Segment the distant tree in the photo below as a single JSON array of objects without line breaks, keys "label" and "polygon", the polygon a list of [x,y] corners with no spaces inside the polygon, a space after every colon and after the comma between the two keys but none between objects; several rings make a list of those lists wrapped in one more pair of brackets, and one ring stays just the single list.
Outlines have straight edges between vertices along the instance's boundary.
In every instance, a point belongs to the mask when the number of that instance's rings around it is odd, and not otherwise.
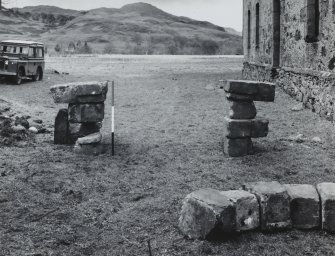
[{"label": "distant tree", "polygon": [[152,55],[154,52],[154,45],[152,36],[148,35],[145,40],[144,43],[143,47],[144,49],[144,53],[147,55]]},{"label": "distant tree", "polygon": [[243,47],[238,47],[235,51],[235,55],[243,55],[244,54],[243,49]]},{"label": "distant tree", "polygon": [[178,48],[175,42],[170,42],[167,46],[167,53],[171,55],[176,55],[178,52]]},{"label": "distant tree", "polygon": [[106,45],[103,51],[104,54],[111,54],[115,53],[115,49],[114,45],[110,42],[110,43]]},{"label": "distant tree", "polygon": [[213,55],[217,54],[220,48],[219,44],[216,42],[212,40],[205,40],[201,42],[201,46],[203,54],[209,55]]},{"label": "distant tree", "polygon": [[46,18],[46,23],[50,25],[51,26],[55,26],[56,22],[56,19],[54,15],[52,14],[48,14]]},{"label": "distant tree", "polygon": [[54,49],[58,54],[60,52],[62,48],[61,48],[60,44],[57,43]]},{"label": "distant tree", "polygon": [[138,46],[142,45],[143,41],[143,39],[141,35],[142,34],[137,33],[132,37],[132,41],[138,45]]},{"label": "distant tree", "polygon": [[90,46],[89,46],[87,41],[85,41],[84,46],[80,48],[79,53],[84,54],[91,54],[92,52],[92,50]]},{"label": "distant tree", "polygon": [[79,39],[76,44],[76,47],[79,48],[82,46],[82,43]]},{"label": "distant tree", "polygon": [[69,53],[75,53],[76,49],[76,47],[75,43],[71,41],[68,46],[67,51]]},{"label": "distant tree", "polygon": [[187,37],[182,36],[178,35],[176,37],[175,35],[173,39],[176,44],[177,46],[178,44],[178,48],[182,50],[184,49],[187,44],[188,40]]},{"label": "distant tree", "polygon": [[143,52],[143,47],[139,45],[135,45],[137,46],[134,46],[132,53],[133,54],[138,55],[142,55],[144,51]]}]

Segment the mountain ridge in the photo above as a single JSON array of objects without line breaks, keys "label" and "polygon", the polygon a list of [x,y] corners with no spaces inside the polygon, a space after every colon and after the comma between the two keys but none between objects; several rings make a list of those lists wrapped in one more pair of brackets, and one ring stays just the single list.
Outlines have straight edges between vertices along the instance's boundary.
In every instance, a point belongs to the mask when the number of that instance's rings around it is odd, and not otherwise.
[{"label": "mountain ridge", "polygon": [[[120,8],[98,8],[86,11],[80,11],[45,5],[31,6],[9,10],[11,18],[15,17],[14,23],[21,23],[26,20],[27,26],[12,26],[11,32],[16,31],[18,37],[39,39],[46,42],[48,48],[52,51],[58,45],[62,52],[69,52],[68,46],[72,46],[70,52],[77,47],[90,44],[91,50],[95,52],[132,54],[236,54],[241,53],[242,45],[241,37],[229,28],[224,28],[206,21],[199,21],[170,14],[150,4],[140,2],[126,5]],[[10,23],[0,17],[0,25]],[[5,31],[0,29],[0,36],[5,35]],[[14,34],[9,32],[10,37]],[[132,50],[127,52],[131,48]]]}]

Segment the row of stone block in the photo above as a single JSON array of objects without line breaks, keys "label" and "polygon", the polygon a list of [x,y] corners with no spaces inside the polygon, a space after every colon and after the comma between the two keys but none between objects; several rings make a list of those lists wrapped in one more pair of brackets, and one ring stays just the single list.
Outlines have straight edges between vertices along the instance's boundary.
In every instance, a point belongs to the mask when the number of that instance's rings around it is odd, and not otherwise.
[{"label": "row of stone block", "polygon": [[323,183],[319,184],[315,187],[311,185],[300,185],[294,184],[282,185],[277,182],[259,182],[244,184],[241,190],[221,191],[210,189],[204,189],[196,191],[188,195],[184,200],[179,221],[179,227],[182,233],[190,238],[197,239],[219,239],[228,235],[245,231],[255,230],[259,229],[266,232],[293,228],[306,230],[311,229],[321,228],[326,231],[335,232],[335,183]]}]

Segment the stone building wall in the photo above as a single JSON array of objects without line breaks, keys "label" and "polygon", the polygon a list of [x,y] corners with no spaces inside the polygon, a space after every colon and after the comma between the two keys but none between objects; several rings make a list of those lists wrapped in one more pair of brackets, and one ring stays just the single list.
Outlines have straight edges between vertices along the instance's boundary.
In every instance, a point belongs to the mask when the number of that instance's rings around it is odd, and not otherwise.
[{"label": "stone building wall", "polygon": [[[245,61],[254,63],[265,64],[271,65],[272,61],[271,55],[272,51],[272,6],[271,1],[267,0],[261,0],[257,1],[251,0],[244,0],[244,6],[243,37],[243,44],[245,56]],[[260,3],[260,36],[259,49],[256,49],[256,33],[255,35],[256,27],[255,17],[256,9],[256,3]],[[248,10],[251,14],[250,39],[250,47],[248,47]]]},{"label": "stone building wall", "polygon": [[[335,0],[248,0],[244,0],[244,33],[243,31],[245,59],[243,74],[243,78],[248,79],[266,81],[274,81],[287,92],[298,100],[304,102],[305,106],[330,120],[334,120],[335,84]],[[280,2],[280,51],[279,67],[274,64],[274,44],[276,43],[274,33],[274,5],[276,1]],[[317,9],[319,9],[320,16],[313,16],[319,21],[318,28],[319,32],[315,40],[308,40],[311,13],[319,11]],[[260,7],[259,28],[260,33],[259,48],[256,44],[256,6],[258,3]],[[251,13],[250,38],[250,47],[248,47],[248,13],[249,9]],[[319,2],[319,7],[310,5],[313,1],[315,3]]]}]

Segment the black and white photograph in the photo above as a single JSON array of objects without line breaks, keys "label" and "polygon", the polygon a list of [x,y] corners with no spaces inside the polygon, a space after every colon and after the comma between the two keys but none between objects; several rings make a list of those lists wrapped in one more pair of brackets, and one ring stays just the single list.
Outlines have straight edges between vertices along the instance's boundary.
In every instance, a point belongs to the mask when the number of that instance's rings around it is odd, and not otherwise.
[{"label": "black and white photograph", "polygon": [[15,0],[0,0],[0,256],[308,256],[335,256],[335,0]]}]

